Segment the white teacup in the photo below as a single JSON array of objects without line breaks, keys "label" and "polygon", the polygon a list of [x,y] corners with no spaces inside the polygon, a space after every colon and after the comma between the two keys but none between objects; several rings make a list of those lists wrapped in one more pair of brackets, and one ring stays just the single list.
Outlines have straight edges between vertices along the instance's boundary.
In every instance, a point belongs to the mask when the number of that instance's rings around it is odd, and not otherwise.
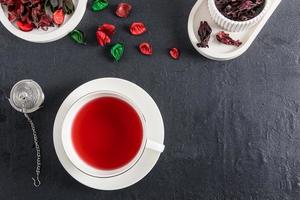
[{"label": "white teacup", "polygon": [[[99,177],[110,177],[119,175],[129,170],[138,162],[140,158],[143,155],[145,148],[162,153],[164,149],[164,145],[148,139],[146,130],[147,123],[141,110],[134,104],[134,100],[127,98],[125,95],[117,93],[113,91],[98,91],[96,92],[90,93],[82,97],[72,105],[65,118],[62,129],[62,143],[65,151],[67,155],[70,160],[78,169],[87,174],[92,176]],[[73,144],[72,137],[72,126],[75,118],[82,107],[93,100],[103,97],[112,97],[117,98],[124,101],[130,105],[138,113],[141,123],[142,121],[143,133],[142,143],[140,148],[134,158],[125,165],[117,169],[111,170],[104,170],[98,169],[90,165],[80,158],[75,149]]]}]

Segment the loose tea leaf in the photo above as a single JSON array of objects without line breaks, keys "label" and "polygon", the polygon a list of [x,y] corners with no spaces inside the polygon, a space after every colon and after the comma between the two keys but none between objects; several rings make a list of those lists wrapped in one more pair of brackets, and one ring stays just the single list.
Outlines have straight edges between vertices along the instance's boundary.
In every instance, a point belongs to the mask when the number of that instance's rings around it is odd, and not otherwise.
[{"label": "loose tea leaf", "polygon": [[223,31],[222,31],[220,32],[216,35],[217,40],[222,43],[228,45],[232,45],[238,47],[243,43],[238,40],[233,40],[228,33],[226,33]]},{"label": "loose tea leaf", "polygon": [[144,42],[140,44],[139,47],[140,52],[144,55],[152,55],[153,53],[152,47],[149,43],[145,42]]},{"label": "loose tea leaf", "polygon": [[133,35],[141,35],[147,31],[147,30],[145,26],[142,22],[135,22],[131,24],[130,29],[130,33]]},{"label": "loose tea leaf", "polygon": [[212,30],[208,23],[205,21],[201,21],[200,24],[198,31],[198,34],[200,38],[200,43],[197,44],[198,47],[205,48],[209,48],[208,41],[209,43],[211,32],[212,34]]},{"label": "loose tea leaf", "polygon": [[68,14],[68,15],[72,14],[75,10],[75,8],[74,4],[72,0],[63,0],[63,9],[64,13]]},{"label": "loose tea leaf", "polygon": [[86,38],[83,32],[79,30],[76,29],[74,30],[70,33],[70,36],[76,43],[81,44],[86,44]]},{"label": "loose tea leaf", "polygon": [[132,9],[132,6],[128,3],[119,3],[115,12],[116,15],[121,18],[127,18],[129,15]]},{"label": "loose tea leaf", "polygon": [[116,44],[113,46],[112,46],[111,50],[111,54],[115,60],[116,61],[118,62],[121,58],[124,52],[125,48],[123,44],[122,43],[118,43]]},{"label": "loose tea leaf", "polygon": [[53,14],[53,20],[56,25],[61,26],[59,25],[63,24],[65,15],[63,9],[60,9],[56,10]]},{"label": "loose tea leaf", "polygon": [[179,49],[177,48],[172,48],[169,50],[169,54],[173,59],[178,60],[180,58],[180,54],[181,54]]},{"label": "loose tea leaf", "polygon": [[257,16],[263,9],[265,2],[265,0],[215,0],[215,3],[218,10],[226,17],[232,20],[237,21],[246,21],[251,19]]},{"label": "loose tea leaf", "polygon": [[94,0],[92,6],[92,11],[97,12],[101,11],[107,8],[109,4],[107,0]]}]

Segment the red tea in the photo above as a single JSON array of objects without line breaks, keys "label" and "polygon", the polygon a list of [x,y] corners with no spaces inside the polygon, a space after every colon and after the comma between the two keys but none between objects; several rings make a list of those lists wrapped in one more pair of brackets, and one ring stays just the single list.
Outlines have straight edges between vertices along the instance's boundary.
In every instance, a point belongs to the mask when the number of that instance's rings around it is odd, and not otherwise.
[{"label": "red tea", "polygon": [[126,102],[120,99],[112,97],[100,97],[89,102],[80,109],[75,118],[72,127],[72,141],[75,149],[80,158],[89,165],[102,170],[111,170],[119,168],[129,163],[136,155],[141,147],[143,135],[143,130],[142,123],[138,114],[134,108]]}]

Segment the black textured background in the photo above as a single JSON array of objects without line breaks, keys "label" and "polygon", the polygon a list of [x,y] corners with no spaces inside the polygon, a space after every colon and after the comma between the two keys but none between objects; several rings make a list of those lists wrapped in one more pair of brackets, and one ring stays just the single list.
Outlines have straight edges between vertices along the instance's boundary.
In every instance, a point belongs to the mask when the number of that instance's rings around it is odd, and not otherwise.
[{"label": "black textured background", "polygon": [[[48,44],[33,44],[16,38],[0,25],[0,199],[24,200],[22,199],[41,200],[157,200],[295,200],[300,199],[300,34],[300,0],[284,0],[248,51],[237,59],[225,62],[210,61],[200,56],[192,47],[189,41],[186,28],[189,13],[195,0],[131,0],[134,9],[130,19],[119,19],[113,15],[113,8],[97,14],[88,10],[79,27],[88,34],[88,46],[78,46],[67,37],[59,41]],[[67,174],[56,157],[52,139],[52,128],[56,112],[65,97],[79,85],[93,79],[108,76],[124,78],[138,84],[151,94],[160,108],[165,122],[165,139],[166,149],[153,171],[144,179],[132,187],[118,191],[107,192],[90,189],[78,183]],[[39,129],[43,153],[42,186],[37,189],[32,186],[31,178],[35,160],[31,132],[23,116],[12,109],[4,97],[16,81],[29,77],[40,83],[44,90],[46,97],[44,108],[32,115]],[[113,63],[102,48],[98,48],[94,37],[96,26],[104,22],[110,22],[118,25],[118,31],[113,40],[126,43],[126,53],[120,63]],[[131,21],[145,21],[149,31],[146,35],[138,37],[130,36],[125,29]],[[135,47],[144,40],[150,41],[154,47],[154,55],[150,57],[141,56]],[[177,46],[182,50],[182,58],[177,62],[167,56],[167,48]],[[117,5],[117,0],[110,0],[111,5]]]}]

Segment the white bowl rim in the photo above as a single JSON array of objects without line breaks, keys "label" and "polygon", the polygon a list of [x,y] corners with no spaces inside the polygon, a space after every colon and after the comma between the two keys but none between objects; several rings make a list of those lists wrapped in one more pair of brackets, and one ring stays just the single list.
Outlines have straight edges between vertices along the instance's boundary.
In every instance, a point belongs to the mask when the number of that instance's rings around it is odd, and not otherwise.
[{"label": "white bowl rim", "polygon": [[76,28],[76,27],[80,22],[83,17],[86,10],[87,0],[78,0],[78,3],[76,7],[75,11],[68,21],[59,28],[48,33],[42,34],[34,34],[30,32],[24,32],[16,28],[8,19],[2,7],[2,5],[0,5],[0,20],[4,27],[10,32],[16,36],[29,42],[42,43],[52,42],[62,38]]},{"label": "white bowl rim", "polygon": [[265,4],[263,9],[258,15],[253,18],[249,20],[243,21],[238,21],[232,20],[226,17],[220,12],[216,6],[215,1],[216,0],[209,0],[207,1],[212,1],[212,7],[218,15],[218,16],[222,18],[222,20],[224,20],[228,22],[237,24],[241,25],[250,24],[257,21],[257,19],[261,18],[261,16],[263,16],[267,9],[268,9],[270,0],[265,0]]}]

